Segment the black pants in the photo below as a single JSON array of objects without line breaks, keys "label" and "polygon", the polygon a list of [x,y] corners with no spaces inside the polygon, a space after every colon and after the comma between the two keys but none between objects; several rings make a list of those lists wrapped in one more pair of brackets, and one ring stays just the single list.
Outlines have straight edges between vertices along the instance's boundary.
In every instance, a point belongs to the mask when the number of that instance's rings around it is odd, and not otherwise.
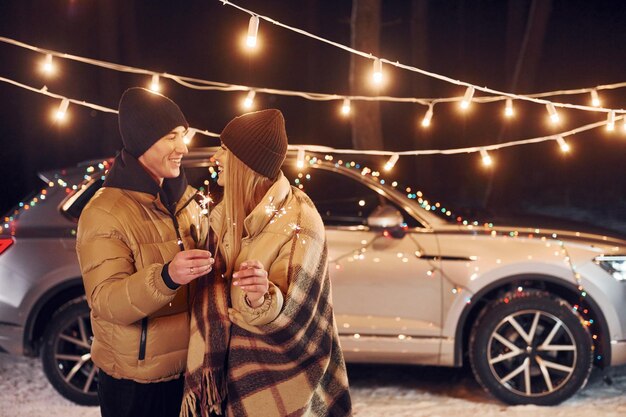
[{"label": "black pants", "polygon": [[131,380],[114,378],[100,370],[98,384],[98,395],[100,403],[102,417],[178,417],[180,413],[183,391],[184,378],[181,377],[172,381],[142,384]]}]

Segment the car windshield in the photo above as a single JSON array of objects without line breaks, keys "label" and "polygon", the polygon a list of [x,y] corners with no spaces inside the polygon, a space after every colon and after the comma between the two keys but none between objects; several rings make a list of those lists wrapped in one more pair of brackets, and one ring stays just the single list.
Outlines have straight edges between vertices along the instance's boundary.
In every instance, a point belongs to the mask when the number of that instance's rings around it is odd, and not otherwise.
[{"label": "car windshield", "polygon": [[[467,219],[463,216],[456,212],[447,205],[438,201],[429,199],[418,187],[403,185],[398,181],[385,179],[385,173],[373,170],[367,166],[357,162],[338,159],[328,155],[319,158],[315,157],[308,158],[307,154],[307,164],[314,166],[320,165],[333,169],[347,171],[354,177],[364,179],[359,182],[368,182],[376,187],[381,187],[389,194],[395,196],[402,201],[409,200],[428,212],[449,223],[474,224],[478,224],[477,221]],[[291,170],[296,170],[297,174],[297,180],[292,181],[292,184],[304,189],[308,194],[315,191],[307,190],[306,186],[310,179],[307,175],[307,170],[298,170],[293,163],[286,163],[287,167],[292,166]],[[345,188],[344,192],[347,199],[354,196],[355,188]],[[290,168],[286,168],[284,172],[289,172]],[[332,187],[338,186],[333,182]]]}]

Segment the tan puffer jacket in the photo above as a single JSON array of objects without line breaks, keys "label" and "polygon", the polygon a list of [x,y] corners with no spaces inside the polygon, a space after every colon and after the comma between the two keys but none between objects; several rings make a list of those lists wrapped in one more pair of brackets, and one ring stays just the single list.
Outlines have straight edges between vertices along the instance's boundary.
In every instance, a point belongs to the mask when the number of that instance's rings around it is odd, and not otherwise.
[{"label": "tan puffer jacket", "polygon": [[[77,250],[88,302],[91,309],[91,319],[94,336],[92,347],[92,359],[97,366],[112,377],[130,379],[140,382],[156,382],[174,379],[185,370],[189,331],[189,314],[190,290],[187,285],[173,290],[166,285],[161,275],[164,264],[170,261],[180,249],[173,219],[157,195],[118,188],[104,187],[98,191],[83,211],[78,225]],[[192,225],[198,230],[207,230],[208,222],[200,213],[201,207],[194,201],[189,202],[196,190],[188,186],[176,207],[179,234],[185,249],[196,248],[190,232]]]}]

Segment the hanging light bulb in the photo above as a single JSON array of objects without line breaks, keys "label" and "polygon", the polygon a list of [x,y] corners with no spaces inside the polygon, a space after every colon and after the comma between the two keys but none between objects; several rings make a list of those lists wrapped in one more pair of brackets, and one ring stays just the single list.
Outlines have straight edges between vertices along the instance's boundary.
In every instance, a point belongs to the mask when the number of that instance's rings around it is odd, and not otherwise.
[{"label": "hanging light bulb", "polygon": [[386,163],[384,167],[385,172],[386,171],[390,171],[394,167],[396,163],[399,159],[399,155],[397,154],[393,154]]},{"label": "hanging light bulb", "polygon": [[460,107],[464,110],[468,108],[469,108],[470,105],[474,94],[474,88],[473,86],[469,86],[466,90],[466,91],[462,100],[460,103]]},{"label": "hanging light bulb", "polygon": [[304,168],[305,155],[305,151],[303,148],[299,148],[297,152],[297,159],[296,164],[297,168]]},{"label": "hanging light bulb", "polygon": [[243,107],[246,109],[251,109],[253,105],[256,92],[253,90],[249,90],[245,99],[244,98]]},{"label": "hanging light bulb", "polygon": [[375,84],[381,84],[383,79],[382,66],[382,61],[378,58],[377,57],[374,61],[373,66],[373,80]]},{"label": "hanging light bulb", "polygon": [[351,104],[350,99],[344,97],[343,102],[341,109],[341,113],[344,115],[349,115],[351,111]]},{"label": "hanging light bulb", "polygon": [[53,56],[50,54],[46,54],[44,61],[42,65],[42,71],[47,75],[51,75],[55,72],[56,68],[53,62]]},{"label": "hanging light bulb", "polygon": [[189,128],[186,134],[185,134],[183,138],[183,142],[187,145],[189,145],[191,142],[193,138],[196,133],[196,129],[194,128]]},{"label": "hanging light bulb", "polygon": [[614,131],[615,129],[615,113],[614,111],[610,111],[607,116],[607,123],[606,127],[607,131]]},{"label": "hanging light bulb", "polygon": [[546,106],[550,119],[553,124],[555,124],[559,123],[560,119],[555,107],[552,103],[547,103]]},{"label": "hanging light bulb", "polygon": [[601,103],[598,93],[596,89],[594,89],[590,91],[591,97],[591,102],[592,106],[597,107],[598,107],[602,104]]},{"label": "hanging light bulb", "polygon": [[430,126],[433,115],[434,110],[433,105],[430,105],[421,122],[421,125],[426,128]]},{"label": "hanging light bulb", "polygon": [[505,107],[505,111],[504,113],[507,118],[510,118],[514,116],[514,112],[512,99],[507,97]]},{"label": "hanging light bulb", "polygon": [[55,119],[60,122],[63,122],[66,118],[66,113],[69,106],[69,100],[67,99],[63,99],[56,113],[55,114]]},{"label": "hanging light bulb", "polygon": [[569,144],[566,142],[562,136],[557,136],[556,139],[557,142],[560,147],[560,148],[563,153],[567,153],[569,152],[571,148]]},{"label": "hanging light bulb", "polygon": [[479,151],[481,156],[483,165],[487,167],[492,165],[493,162],[492,159],[488,153],[486,149],[482,148]]},{"label": "hanging light bulb", "polygon": [[248,30],[248,34],[246,40],[246,46],[251,49],[255,48],[257,44],[257,37],[259,24],[259,20],[258,16],[251,16],[249,23]]},{"label": "hanging light bulb", "polygon": [[159,75],[157,74],[153,74],[152,77],[150,85],[150,90],[154,92],[159,92],[161,88],[160,89],[160,84]]}]

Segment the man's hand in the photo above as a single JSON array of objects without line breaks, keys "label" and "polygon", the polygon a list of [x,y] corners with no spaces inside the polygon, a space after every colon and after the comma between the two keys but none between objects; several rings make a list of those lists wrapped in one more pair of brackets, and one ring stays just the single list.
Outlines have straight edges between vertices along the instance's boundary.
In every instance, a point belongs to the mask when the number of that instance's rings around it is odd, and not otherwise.
[{"label": "man's hand", "polygon": [[184,285],[206,274],[211,271],[214,259],[209,251],[196,249],[182,251],[177,253],[169,264],[168,268],[168,272],[172,280],[179,285]]},{"label": "man's hand", "polygon": [[256,260],[248,260],[241,263],[239,271],[235,272],[233,275],[233,285],[238,286],[245,292],[247,300],[251,307],[256,308],[262,305],[264,300],[264,296],[268,291],[269,286],[268,273],[260,262]]}]

